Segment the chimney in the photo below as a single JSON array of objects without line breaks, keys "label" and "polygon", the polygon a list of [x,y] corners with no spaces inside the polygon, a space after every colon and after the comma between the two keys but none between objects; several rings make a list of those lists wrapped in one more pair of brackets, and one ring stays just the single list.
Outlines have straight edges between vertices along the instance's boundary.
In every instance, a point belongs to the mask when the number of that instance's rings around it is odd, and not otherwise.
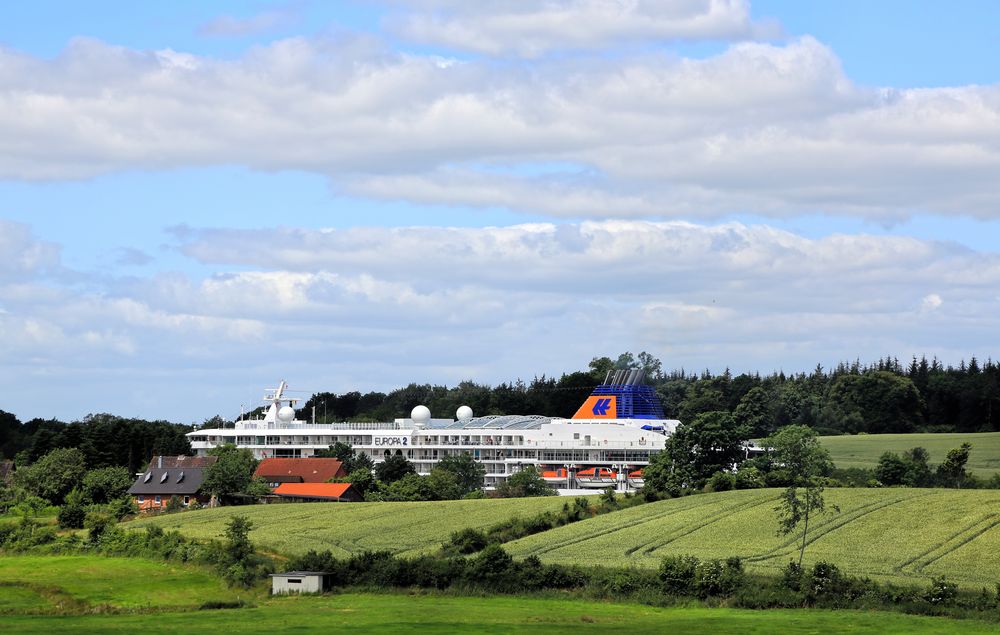
[{"label": "chimney", "polygon": [[158,461],[158,463],[157,467],[162,469],[162,455],[161,455],[157,457]]}]

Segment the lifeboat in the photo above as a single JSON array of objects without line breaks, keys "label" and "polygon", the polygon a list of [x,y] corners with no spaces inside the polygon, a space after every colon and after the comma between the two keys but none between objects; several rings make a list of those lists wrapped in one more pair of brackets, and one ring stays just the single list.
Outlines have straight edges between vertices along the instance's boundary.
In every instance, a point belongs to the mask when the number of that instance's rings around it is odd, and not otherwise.
[{"label": "lifeboat", "polygon": [[567,480],[568,474],[566,468],[542,471],[540,477],[546,482],[552,484],[565,484]]},{"label": "lifeboat", "polygon": [[643,487],[644,483],[643,473],[642,469],[629,472],[628,477],[628,482],[630,486],[635,488],[639,488]]},{"label": "lifeboat", "polygon": [[617,483],[617,473],[608,468],[589,468],[577,472],[576,479],[579,486],[583,488],[597,488],[602,489],[615,486]]}]

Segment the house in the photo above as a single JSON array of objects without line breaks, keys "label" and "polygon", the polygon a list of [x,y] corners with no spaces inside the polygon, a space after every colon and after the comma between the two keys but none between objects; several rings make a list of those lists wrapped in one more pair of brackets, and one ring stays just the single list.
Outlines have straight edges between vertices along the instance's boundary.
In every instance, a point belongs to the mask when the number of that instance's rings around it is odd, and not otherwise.
[{"label": "house", "polygon": [[331,574],[323,572],[299,571],[271,574],[272,584],[272,595],[296,593],[317,593],[329,590],[331,586]]},{"label": "house", "polygon": [[360,502],[364,500],[360,493],[349,483],[281,483],[274,490],[274,496],[293,502]]},{"label": "house", "polygon": [[254,476],[263,478],[266,483],[273,489],[284,483],[326,483],[332,479],[347,476],[340,460],[333,458],[265,458],[260,463],[255,471]]},{"label": "house", "polygon": [[209,502],[211,497],[200,491],[208,469],[218,460],[215,456],[200,457],[178,456],[154,456],[145,472],[139,474],[128,492],[141,511],[146,512],[158,511],[165,509],[171,498],[176,496],[184,507],[196,502],[204,504]]}]

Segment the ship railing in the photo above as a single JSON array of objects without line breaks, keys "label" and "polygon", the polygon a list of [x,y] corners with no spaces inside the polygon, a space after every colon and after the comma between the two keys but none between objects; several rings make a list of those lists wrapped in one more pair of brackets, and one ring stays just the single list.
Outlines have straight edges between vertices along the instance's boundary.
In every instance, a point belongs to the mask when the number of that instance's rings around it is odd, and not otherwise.
[{"label": "ship railing", "polygon": [[260,423],[252,423],[244,421],[236,424],[236,430],[290,430],[337,431],[372,430],[410,430],[411,428],[392,422],[371,422],[315,424],[303,423],[276,424]]}]

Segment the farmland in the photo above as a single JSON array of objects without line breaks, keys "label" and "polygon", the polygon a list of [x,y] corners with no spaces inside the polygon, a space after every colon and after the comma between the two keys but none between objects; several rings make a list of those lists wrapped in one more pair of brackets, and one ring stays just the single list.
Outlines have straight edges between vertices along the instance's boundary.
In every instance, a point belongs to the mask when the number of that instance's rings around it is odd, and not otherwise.
[{"label": "farmland", "polygon": [[608,633],[610,628],[635,633],[729,633],[747,635],[758,633],[838,633],[890,635],[894,633],[994,633],[997,625],[978,621],[859,611],[779,610],[759,611],[699,608],[659,608],[634,604],[617,604],[580,600],[514,597],[463,597],[432,595],[400,595],[343,594],[324,597],[288,597],[263,600],[255,608],[177,613],[65,616],[0,616],[0,631],[26,633],[124,633],[149,632],[220,633],[280,633],[292,628],[309,632],[348,630],[352,633],[420,632],[437,633],[485,633],[535,632],[550,634]]},{"label": "farmland", "polygon": [[967,467],[969,471],[981,477],[987,478],[1000,471],[1000,432],[985,433],[894,434],[841,436],[820,437],[823,445],[828,449],[835,464],[840,468],[874,468],[882,454],[887,451],[899,454],[911,448],[919,446],[928,450],[931,464],[941,463],[948,451],[959,446],[964,442],[968,442],[973,446]]},{"label": "farmland", "polygon": [[[840,512],[829,512],[811,522],[806,553],[806,563],[822,559],[833,562],[849,573],[897,582],[923,584],[933,575],[943,575],[966,586],[993,586],[1000,578],[1000,490],[877,489],[831,489],[826,492],[828,506],[839,506]],[[688,554],[703,558],[742,557],[751,570],[776,574],[797,552],[794,536],[777,537],[774,510],[779,490],[747,490],[695,496],[658,502],[593,518],[509,543],[506,547],[516,557],[535,555],[550,563],[655,567],[665,555]]]},{"label": "farmland", "polygon": [[261,505],[199,510],[134,521],[125,525],[128,529],[156,525],[166,530],[177,529],[186,536],[199,539],[216,538],[223,532],[226,523],[233,515],[247,515],[255,525],[249,536],[260,548],[284,554],[300,554],[310,549],[331,551],[339,557],[366,550],[389,550],[406,556],[437,549],[455,530],[467,527],[484,528],[514,516],[528,517],[547,510],[558,510],[567,501],[559,496],[529,499],[468,500],[427,502],[359,503],[324,503]]}]

